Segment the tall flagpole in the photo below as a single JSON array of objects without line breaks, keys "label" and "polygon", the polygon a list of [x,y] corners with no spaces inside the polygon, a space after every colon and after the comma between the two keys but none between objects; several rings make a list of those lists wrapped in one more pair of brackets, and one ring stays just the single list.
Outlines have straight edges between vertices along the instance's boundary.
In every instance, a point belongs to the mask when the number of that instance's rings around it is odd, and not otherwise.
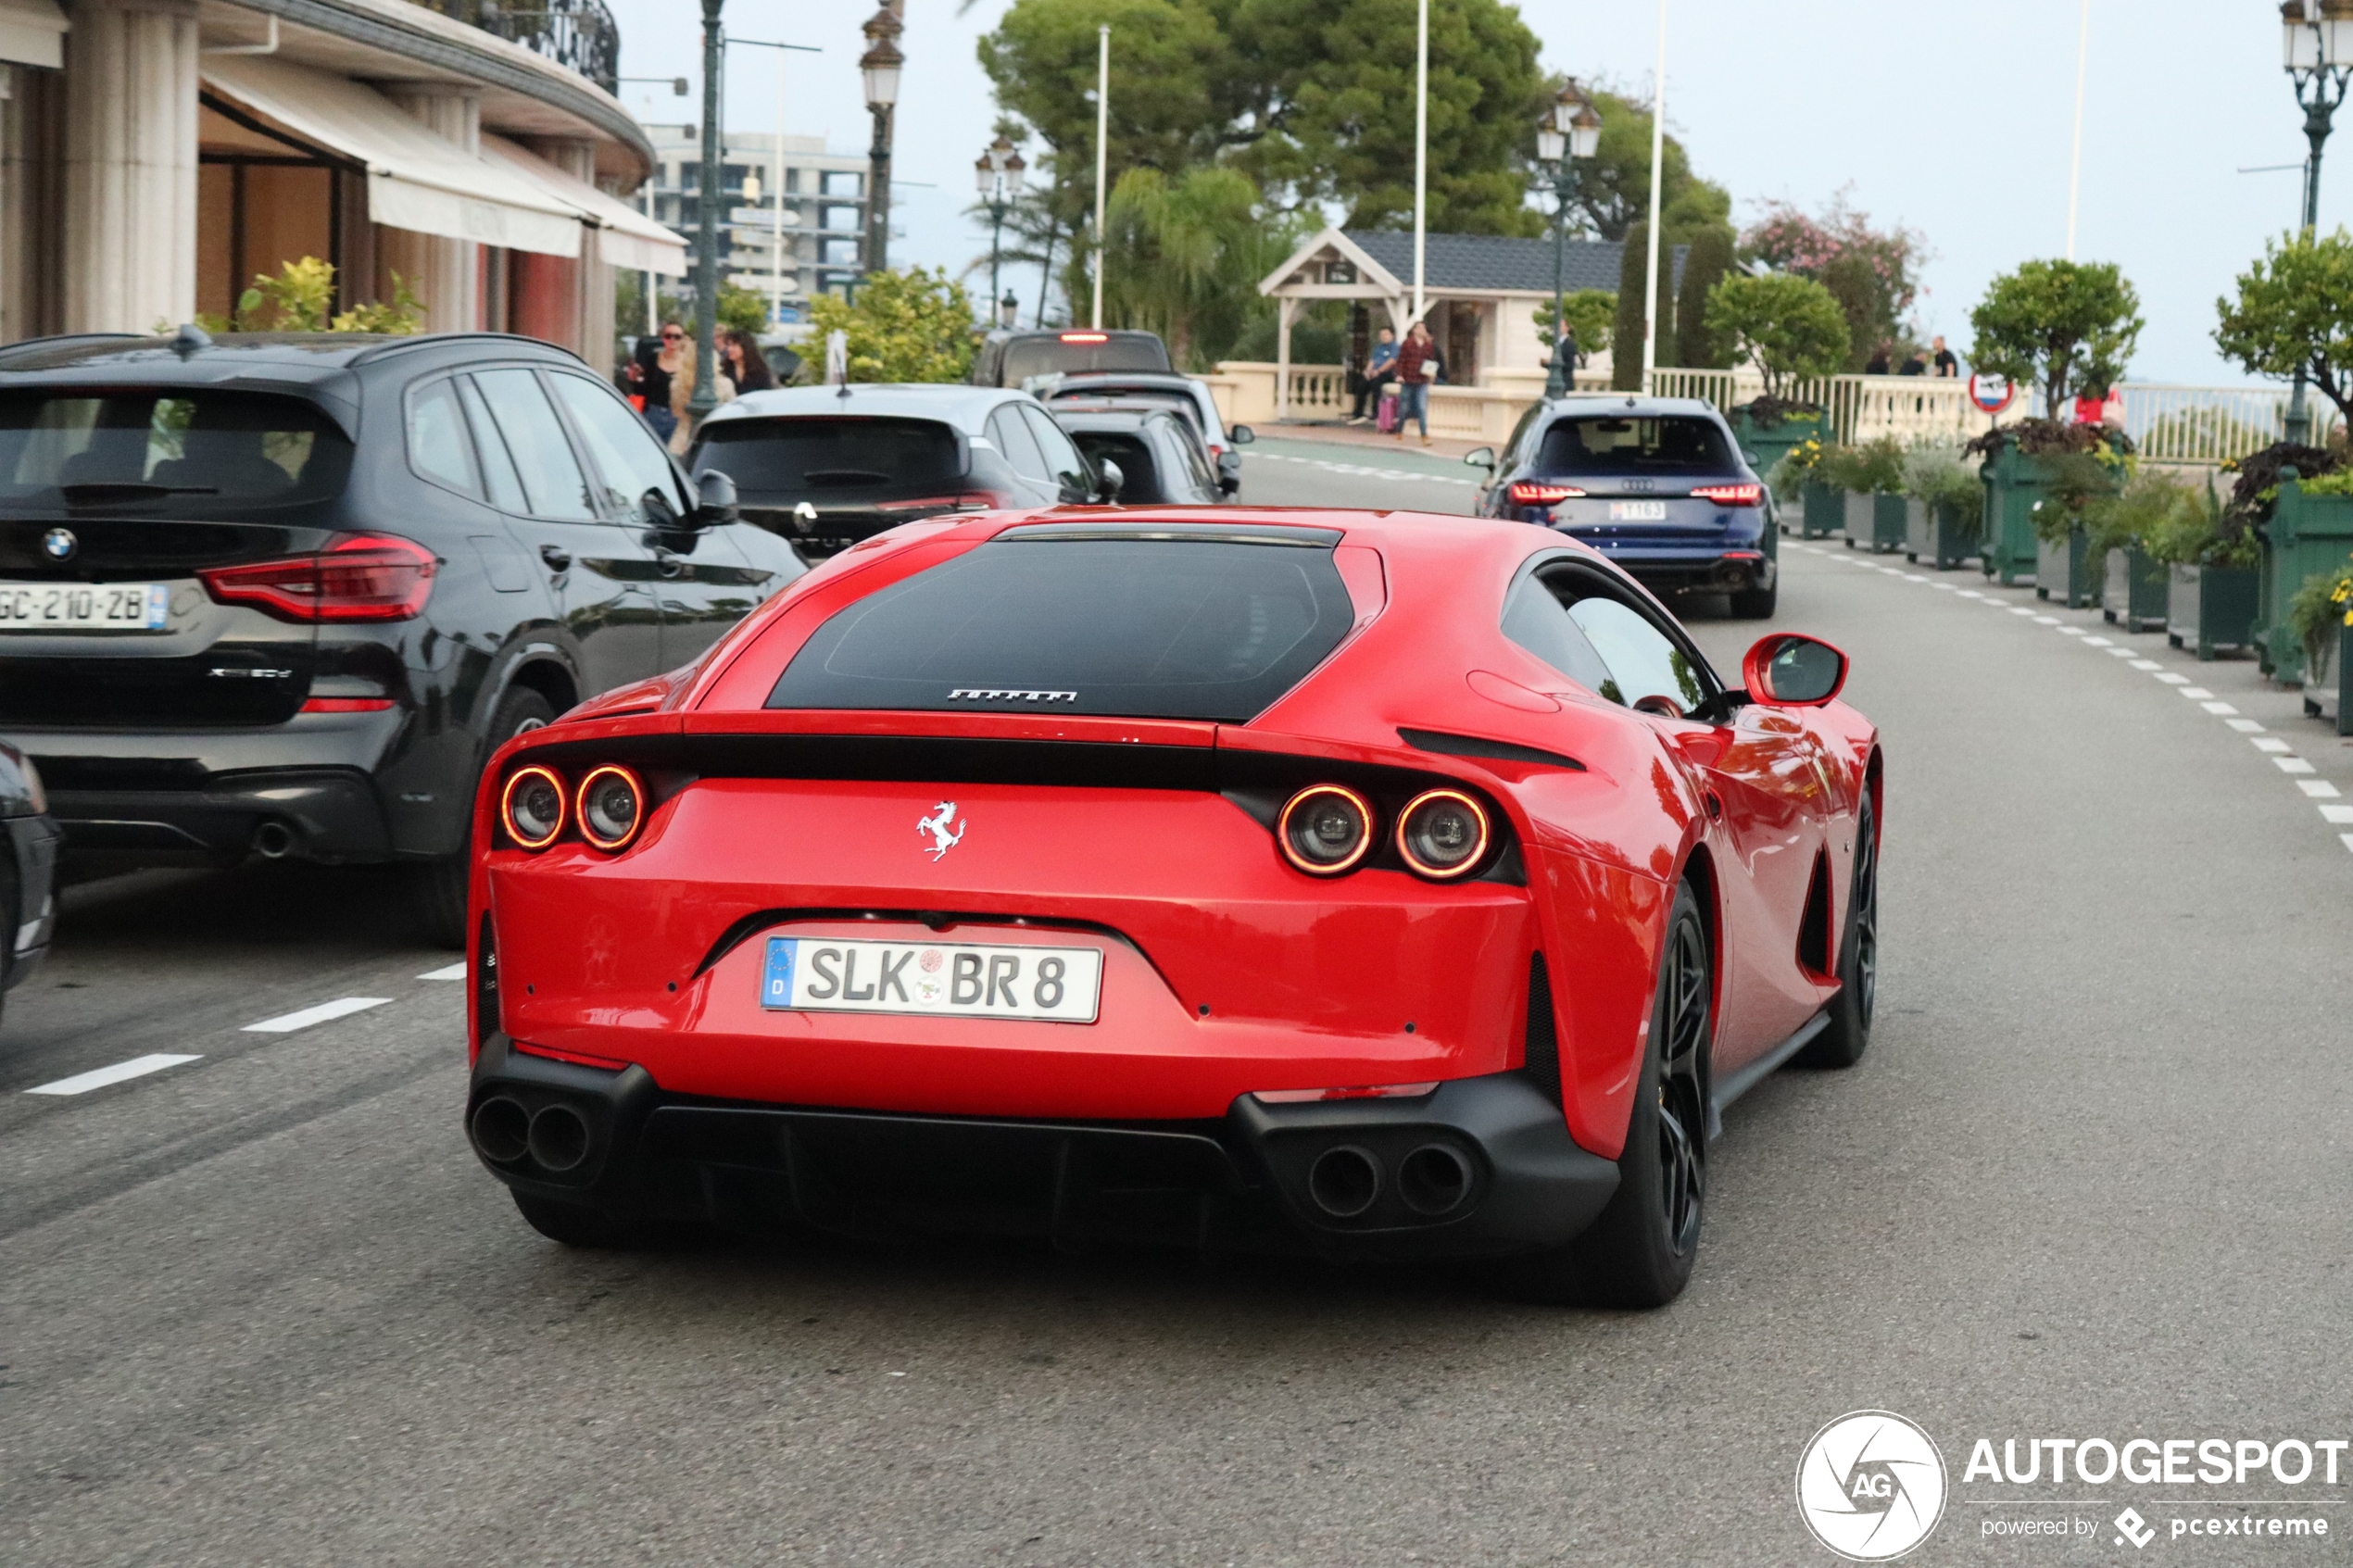
[{"label": "tall flagpole", "polygon": [[785,144],[787,51],[779,48],[776,52],[778,69],[775,144],[773,200],[771,330],[782,322],[786,159]]},{"label": "tall flagpole", "polygon": [[1658,279],[1662,242],[1661,224],[1665,84],[1666,77],[1667,0],[1659,0],[1658,46],[1653,112],[1649,206],[1648,242],[1645,291],[1642,390],[1648,391],[1649,372],[1655,367]]},{"label": "tall flagpole", "polygon": [[2075,99],[2066,233],[2066,258],[2071,262],[2076,257],[2077,219],[2088,50],[2088,31],[2091,0],[2082,0],[2079,28],[2079,55]]},{"label": "tall flagpole", "polygon": [[1099,55],[1098,113],[1096,145],[1096,196],[1094,220],[1095,253],[1092,270],[1093,295],[1091,326],[1098,331],[1102,328],[1104,276],[1107,255],[1104,240],[1106,205],[1109,26],[1105,24],[1099,26]]},{"label": "tall flagpole", "polygon": [[1428,0],[1419,0],[1417,24],[1416,187],[1414,222],[1414,320],[1422,320],[1427,305],[1425,289],[1428,70]]}]

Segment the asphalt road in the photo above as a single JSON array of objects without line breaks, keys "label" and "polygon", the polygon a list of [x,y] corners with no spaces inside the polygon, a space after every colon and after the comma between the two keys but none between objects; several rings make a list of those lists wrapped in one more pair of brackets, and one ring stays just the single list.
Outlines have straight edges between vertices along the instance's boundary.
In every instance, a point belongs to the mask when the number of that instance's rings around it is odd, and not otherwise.
[{"label": "asphalt road", "polygon": [[[2353,856],[2305,785],[2353,788],[2353,753],[2253,678],[1956,574],[1885,572],[1836,548],[1785,548],[1781,623],[1830,636],[1856,659],[1851,696],[1883,726],[1888,759],[1881,1022],[1869,1059],[1850,1073],[1782,1073],[1737,1106],[1715,1151],[1703,1260],[1682,1300],[1651,1315],[1562,1311],[1495,1300],[1454,1274],[1139,1257],[1069,1259],[996,1247],[570,1254],[530,1233],[462,1143],[462,985],[427,978],[447,957],[405,945],[384,880],[362,873],[154,874],[74,889],[52,965],[9,1001],[0,1056],[0,1563],[1818,1563],[1791,1497],[1800,1449],[1825,1421],[1864,1406],[1902,1411],[1942,1445],[1954,1500],[1918,1563],[2139,1560],[2104,1524],[2125,1502],[2158,1523],[2219,1492],[2332,1520],[2329,1540],[2158,1541],[2147,1554],[2221,1563],[2344,1561],[2353,1485],[2148,1487],[1963,1484],[1974,1437],[2347,1437],[2347,960],[2353,956]],[[1428,506],[1468,491],[1278,460],[1273,441],[1247,470],[1253,500]],[[2096,1539],[1988,1539],[1987,1521],[2070,1514],[2101,1520]],[[154,1053],[198,1058],[76,1096],[23,1092]],[[1758,629],[1697,609],[1695,632],[1727,666]],[[349,997],[376,1005],[284,1033],[245,1027]]]}]

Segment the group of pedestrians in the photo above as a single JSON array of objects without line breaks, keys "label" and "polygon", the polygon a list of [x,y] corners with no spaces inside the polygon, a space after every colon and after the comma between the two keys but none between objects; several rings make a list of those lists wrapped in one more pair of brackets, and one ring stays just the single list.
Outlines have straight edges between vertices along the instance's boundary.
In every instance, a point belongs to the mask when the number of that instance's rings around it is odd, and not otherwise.
[{"label": "group of pedestrians", "polygon": [[[626,367],[627,393],[650,427],[676,455],[685,455],[691,429],[686,411],[697,380],[698,354],[694,341],[679,321],[662,323],[658,348],[640,340],[639,351]],[[724,404],[740,394],[774,388],[778,383],[763,352],[754,335],[724,326],[715,333],[721,360],[714,380],[717,400]]]},{"label": "group of pedestrians", "polygon": [[1363,370],[1351,375],[1353,404],[1349,423],[1355,426],[1378,420],[1379,429],[1403,442],[1409,420],[1417,423],[1422,445],[1430,445],[1428,407],[1428,390],[1443,374],[1443,362],[1425,320],[1416,320],[1401,345],[1392,328],[1381,326]]},{"label": "group of pedestrians", "polygon": [[1869,375],[1929,376],[1942,378],[1957,378],[1959,374],[1959,361],[1947,346],[1944,336],[1933,337],[1930,348],[1917,348],[1899,369],[1892,369],[1893,344],[1883,343],[1877,346],[1865,365],[1863,373]]}]

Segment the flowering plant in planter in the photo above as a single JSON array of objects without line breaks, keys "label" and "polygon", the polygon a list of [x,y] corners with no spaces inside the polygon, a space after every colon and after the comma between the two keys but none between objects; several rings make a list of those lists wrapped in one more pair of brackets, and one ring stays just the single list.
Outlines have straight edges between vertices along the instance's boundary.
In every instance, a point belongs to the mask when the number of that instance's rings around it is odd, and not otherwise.
[{"label": "flowering plant in planter", "polygon": [[2339,625],[2353,626],[2353,571],[2341,567],[2333,573],[2326,572],[2309,575],[2289,602],[2287,617],[2290,627],[2301,643],[2305,655],[2308,685],[2326,681],[2338,637],[2335,631]]},{"label": "flowering plant in planter", "polygon": [[1902,456],[1901,484],[1905,494],[1931,508],[1948,508],[1958,529],[1967,536],[1974,537],[1982,525],[1983,511],[1983,488],[1975,468],[1966,461],[1958,449],[1930,438],[1917,443]]}]

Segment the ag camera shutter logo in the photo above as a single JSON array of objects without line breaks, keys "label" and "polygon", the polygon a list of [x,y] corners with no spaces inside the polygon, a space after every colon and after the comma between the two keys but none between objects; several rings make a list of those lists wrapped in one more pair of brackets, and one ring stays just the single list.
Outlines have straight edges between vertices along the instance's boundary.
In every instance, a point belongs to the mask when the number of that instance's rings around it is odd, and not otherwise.
[{"label": "ag camera shutter logo", "polygon": [[1802,1518],[1817,1539],[1831,1551],[1854,1562],[1880,1562],[1900,1558],[1922,1542],[1939,1523],[1946,1501],[1947,1477],[1941,1453],[1922,1428],[1894,1412],[1869,1410],[1847,1413],[1822,1427],[1806,1445],[1796,1471],[1796,1497]]}]

